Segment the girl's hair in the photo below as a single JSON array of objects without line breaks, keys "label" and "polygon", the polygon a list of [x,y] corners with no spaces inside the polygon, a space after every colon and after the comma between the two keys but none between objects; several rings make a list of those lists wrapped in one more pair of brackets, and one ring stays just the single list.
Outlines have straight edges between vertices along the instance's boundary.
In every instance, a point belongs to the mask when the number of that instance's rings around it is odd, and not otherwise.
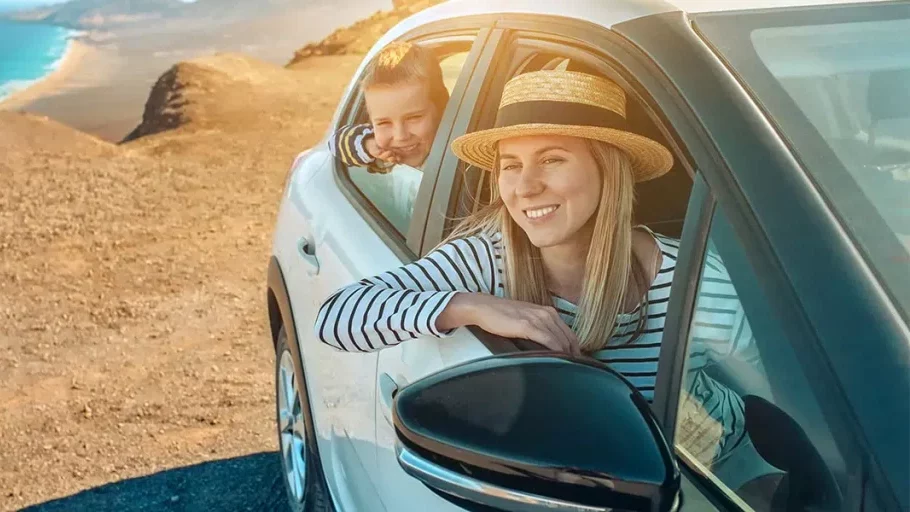
[{"label": "girl's hair", "polygon": [[[590,353],[604,348],[614,333],[617,318],[627,299],[630,274],[635,281],[638,294],[648,289],[645,273],[632,252],[632,229],[634,197],[634,176],[629,158],[624,152],[604,142],[586,139],[587,144],[602,175],[601,197],[595,214],[593,234],[585,265],[584,281],[576,319],[573,327],[583,351]],[[462,220],[443,243],[456,239],[484,233],[502,232],[505,274],[505,291],[509,298],[546,306],[553,305],[539,249],[532,244],[525,233],[512,219],[499,194],[497,183],[498,177],[498,157],[496,167],[489,174],[493,202]],[[639,323],[629,342],[633,341],[640,333],[647,317],[647,305],[643,303],[639,316]]]},{"label": "girl's hair", "polygon": [[394,86],[411,81],[417,81],[427,86],[430,98],[436,108],[438,116],[442,116],[449,98],[449,94],[444,82],[442,70],[437,56],[432,49],[416,44],[398,41],[390,43],[378,52],[365,68],[360,85],[362,91],[374,86]]}]

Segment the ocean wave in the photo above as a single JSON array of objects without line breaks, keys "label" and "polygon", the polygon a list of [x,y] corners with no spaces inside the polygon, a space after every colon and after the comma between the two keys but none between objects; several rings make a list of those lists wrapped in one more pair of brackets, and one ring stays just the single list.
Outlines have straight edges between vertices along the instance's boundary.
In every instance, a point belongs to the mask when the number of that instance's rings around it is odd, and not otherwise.
[{"label": "ocean wave", "polygon": [[13,92],[22,90],[42,80],[49,74],[59,69],[70,52],[74,34],[71,29],[46,25],[0,21],[0,97],[7,97]]},{"label": "ocean wave", "polygon": [[0,83],[0,100],[2,100],[8,96],[25,89],[41,80],[39,78],[34,80],[11,80]]},{"label": "ocean wave", "polygon": [[[56,44],[52,49],[48,51],[48,57],[56,57],[56,59],[44,66],[45,75],[53,72],[60,68],[60,67],[69,55],[72,48],[73,41],[74,40],[67,35],[63,35],[65,36],[60,40],[60,44]],[[71,31],[66,28],[64,34],[67,34]]]}]

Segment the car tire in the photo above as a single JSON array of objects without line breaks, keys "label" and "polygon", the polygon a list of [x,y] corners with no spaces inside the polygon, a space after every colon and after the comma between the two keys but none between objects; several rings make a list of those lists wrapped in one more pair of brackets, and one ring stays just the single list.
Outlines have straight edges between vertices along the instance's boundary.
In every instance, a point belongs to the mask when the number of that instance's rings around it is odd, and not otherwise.
[{"label": "car tire", "polygon": [[[289,349],[287,335],[283,325],[279,332],[276,346],[275,385],[276,422],[282,470],[282,480],[290,510],[294,512],[334,512],[327,490],[318,451],[312,414],[307,393],[306,381],[298,382],[296,377],[298,368],[303,375],[301,364]],[[289,411],[294,418],[293,422],[282,421],[282,411],[283,407],[286,415]],[[287,389],[294,388],[296,400],[288,400]],[[303,476],[301,477],[299,469],[302,462]],[[294,375],[288,374],[289,368]],[[282,393],[286,397],[282,401]]]}]

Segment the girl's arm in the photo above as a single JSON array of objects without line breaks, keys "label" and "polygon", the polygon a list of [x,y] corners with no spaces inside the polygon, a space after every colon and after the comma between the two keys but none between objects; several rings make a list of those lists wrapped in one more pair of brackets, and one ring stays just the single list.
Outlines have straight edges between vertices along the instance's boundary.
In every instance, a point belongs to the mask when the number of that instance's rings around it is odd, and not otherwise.
[{"label": "girl's arm", "polygon": [[368,151],[366,145],[366,139],[374,134],[371,124],[359,124],[357,125],[346,125],[337,130],[329,139],[329,151],[346,166],[369,167],[375,160]]}]

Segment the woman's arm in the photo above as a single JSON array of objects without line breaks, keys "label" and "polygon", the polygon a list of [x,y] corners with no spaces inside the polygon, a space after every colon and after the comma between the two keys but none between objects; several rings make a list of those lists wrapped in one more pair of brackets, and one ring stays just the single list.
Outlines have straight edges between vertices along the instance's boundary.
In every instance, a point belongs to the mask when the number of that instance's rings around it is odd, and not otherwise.
[{"label": "woman's arm", "polygon": [[[402,341],[424,335],[442,337],[450,330],[471,322],[469,300],[457,300],[453,308],[447,308],[459,291],[490,295],[499,283],[493,248],[488,238],[478,236],[449,242],[421,259],[397,269],[354,283],[339,290],[327,299],[320,308],[315,327],[316,334],[320,340],[336,348],[347,351],[371,351],[398,344]],[[445,312],[444,322],[438,321]]]},{"label": "woman's arm", "polygon": [[498,297],[492,292],[502,285],[497,265],[493,242],[485,236],[476,236],[447,243],[416,262],[345,287],[328,298],[320,309],[315,328],[317,336],[325,343],[344,351],[373,351],[421,336],[443,337],[455,328],[475,324],[486,331],[505,337],[529,339],[553,350],[580,355],[576,337],[553,308]]}]

